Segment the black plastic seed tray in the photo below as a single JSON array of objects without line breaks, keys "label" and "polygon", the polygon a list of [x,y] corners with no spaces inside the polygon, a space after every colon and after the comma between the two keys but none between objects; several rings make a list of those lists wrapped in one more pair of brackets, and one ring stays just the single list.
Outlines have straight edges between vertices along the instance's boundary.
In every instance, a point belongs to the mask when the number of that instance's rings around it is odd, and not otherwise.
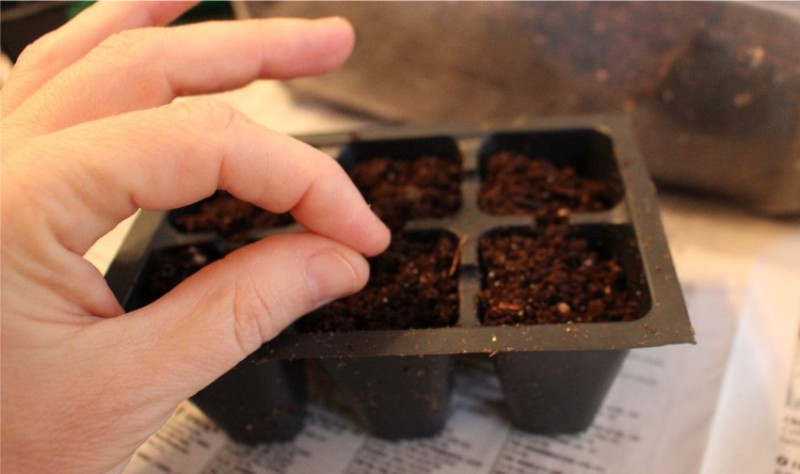
[{"label": "black plastic seed tray", "polygon": [[[632,137],[629,121],[625,117],[592,116],[531,121],[370,129],[352,133],[299,137],[338,159],[345,169],[363,179],[356,167],[377,157],[412,163],[423,157],[437,157],[458,165],[455,201],[446,199],[445,212],[425,210],[425,199],[438,199],[427,169],[417,170],[419,182],[403,189],[398,206],[383,209],[407,211],[392,238],[406,249],[423,249],[421,260],[413,264],[421,282],[397,279],[408,295],[363,291],[387,296],[373,298],[369,321],[343,318],[347,303],[307,316],[194,397],[195,403],[237,440],[253,443],[291,438],[302,426],[305,395],[304,360],[319,359],[372,433],[389,439],[434,435],[446,423],[454,361],[459,354],[482,354],[494,360],[514,425],[538,433],[578,432],[589,426],[629,349],[695,341],[660,221],[653,186]],[[197,206],[169,212],[143,212],[106,275],[110,285],[128,310],[144,305],[193,272],[241,243],[202,228],[181,226],[177,217],[197,211]],[[300,229],[283,221],[245,232],[249,240]],[[401,255],[390,263],[373,262],[373,278],[377,280],[411,264]],[[184,259],[160,281],[165,288],[154,288],[148,278],[166,258]],[[427,326],[414,318],[431,306],[442,316]],[[503,153],[512,169],[492,185],[492,173],[505,166],[494,158]],[[386,163],[374,164],[366,171],[391,182]],[[442,247],[446,259],[427,257],[425,249]],[[400,329],[383,326],[400,316]],[[395,297],[415,302],[405,310]],[[583,199],[602,186],[598,199]],[[527,180],[525,173],[543,173],[541,178]],[[532,168],[519,156],[539,160]],[[570,185],[575,182],[587,190],[579,194]]]}]

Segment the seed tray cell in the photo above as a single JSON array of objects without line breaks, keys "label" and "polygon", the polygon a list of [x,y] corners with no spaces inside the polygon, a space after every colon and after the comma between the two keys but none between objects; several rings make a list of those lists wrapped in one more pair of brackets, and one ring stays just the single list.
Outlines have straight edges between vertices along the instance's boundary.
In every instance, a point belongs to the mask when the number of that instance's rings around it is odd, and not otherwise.
[{"label": "seed tray cell", "polygon": [[[386,220],[393,231],[393,244],[387,253],[372,260],[373,276],[365,291],[307,315],[192,399],[236,440],[254,443],[291,438],[302,426],[303,360],[319,359],[372,433],[387,438],[420,437],[436,433],[447,420],[453,363],[461,354],[484,354],[494,360],[514,425],[534,432],[557,433],[581,431],[589,425],[629,349],[693,341],[693,334],[658,214],[653,186],[635,146],[627,118],[611,116],[590,116],[496,124],[419,126],[367,129],[354,133],[297,137],[338,159],[378,214]],[[285,217],[257,215],[224,229],[181,225],[180,221],[206,222],[205,215],[227,208],[246,214],[252,211],[233,202],[211,211],[201,209],[209,201],[231,198],[219,193],[203,203],[170,212],[143,212],[107,274],[108,282],[126,309],[141,307],[202,266],[249,241],[303,228]]]},{"label": "seed tray cell", "polygon": [[189,234],[208,233],[215,233],[227,240],[240,241],[246,238],[249,231],[256,229],[286,228],[294,222],[290,213],[274,214],[249,203],[241,201],[223,191],[218,191],[214,195],[195,204],[170,212],[169,217],[170,224],[176,231]]}]

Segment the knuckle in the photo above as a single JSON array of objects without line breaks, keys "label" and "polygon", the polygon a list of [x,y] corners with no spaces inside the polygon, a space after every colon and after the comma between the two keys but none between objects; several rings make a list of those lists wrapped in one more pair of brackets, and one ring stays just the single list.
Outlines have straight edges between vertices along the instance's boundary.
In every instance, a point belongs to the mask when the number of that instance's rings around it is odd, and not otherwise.
[{"label": "knuckle", "polygon": [[26,67],[37,64],[48,59],[49,54],[57,40],[55,31],[51,31],[36,40],[24,48],[17,60],[17,67]]},{"label": "knuckle", "polygon": [[280,302],[272,295],[266,294],[257,283],[250,271],[243,271],[235,282],[233,297],[233,331],[237,342],[243,354],[247,355],[255,351],[263,343],[275,337],[281,330],[276,323],[279,319]]},{"label": "knuckle", "polygon": [[197,99],[174,103],[168,106],[171,111],[167,113],[170,127],[176,127],[184,137],[193,137],[189,145],[197,154],[206,155],[212,155],[219,158],[217,184],[218,189],[227,189],[230,179],[230,167],[226,164],[230,155],[229,151],[237,133],[247,120],[241,112],[226,104],[211,100]]},{"label": "knuckle", "polygon": [[200,122],[203,128],[209,132],[216,133],[223,132],[235,129],[246,120],[242,113],[229,105],[218,101],[210,100],[192,100],[180,103],[181,113],[184,115],[185,123],[195,123]]},{"label": "knuckle", "polygon": [[136,65],[142,67],[158,46],[158,36],[155,28],[140,28],[142,29],[126,30],[112,34],[91,51],[87,57],[105,64],[114,64],[128,66]]},{"label": "knuckle", "polygon": [[217,101],[208,100],[203,102],[205,107],[207,107],[207,114],[210,124],[214,131],[224,131],[233,130],[246,121],[243,114],[231,106]]}]

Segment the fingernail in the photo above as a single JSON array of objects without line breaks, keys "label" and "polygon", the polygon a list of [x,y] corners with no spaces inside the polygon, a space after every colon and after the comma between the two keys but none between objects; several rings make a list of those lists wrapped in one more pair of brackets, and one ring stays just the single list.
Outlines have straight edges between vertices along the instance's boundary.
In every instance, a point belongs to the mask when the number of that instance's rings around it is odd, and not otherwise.
[{"label": "fingernail", "polygon": [[328,16],[330,17],[325,17],[314,19],[314,23],[319,27],[326,28],[334,26],[339,27],[343,25],[350,25],[349,21],[343,17],[339,16]]},{"label": "fingernail", "polygon": [[350,262],[338,252],[331,249],[327,249],[315,254],[308,260],[306,268],[306,275],[311,293],[318,303],[322,303],[351,294],[356,291],[360,285],[358,283],[359,279],[355,270]]},{"label": "fingernail", "polygon": [[344,17],[335,15],[333,16],[322,17],[314,19],[314,21],[319,23],[330,22],[332,23],[337,22],[347,22],[347,21]]},{"label": "fingernail", "polygon": [[372,223],[373,227],[373,234],[378,242],[384,247],[380,250],[382,251],[385,250],[388,245],[391,232],[389,228],[383,220],[375,212],[371,207],[370,212],[372,215],[373,219]]}]

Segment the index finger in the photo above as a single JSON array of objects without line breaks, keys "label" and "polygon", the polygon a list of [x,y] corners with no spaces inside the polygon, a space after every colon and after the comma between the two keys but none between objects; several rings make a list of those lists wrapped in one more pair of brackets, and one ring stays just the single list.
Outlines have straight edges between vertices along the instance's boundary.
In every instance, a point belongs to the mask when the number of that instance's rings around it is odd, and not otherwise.
[{"label": "index finger", "polygon": [[[389,231],[370,209],[358,190],[338,163],[326,154],[294,139],[265,129],[227,105],[205,100],[195,100],[121,115],[79,125],[32,140],[23,144],[12,166],[15,180],[2,188],[3,193],[12,192],[31,193],[14,201],[51,206],[46,223],[57,240],[69,250],[81,255],[101,236],[138,209],[170,209],[190,204],[210,195],[217,189],[224,189],[239,198],[274,212],[291,211],[297,221],[311,231],[338,241],[367,255],[374,255],[383,251],[389,243]],[[31,208],[19,212],[34,213],[43,211]]]}]

